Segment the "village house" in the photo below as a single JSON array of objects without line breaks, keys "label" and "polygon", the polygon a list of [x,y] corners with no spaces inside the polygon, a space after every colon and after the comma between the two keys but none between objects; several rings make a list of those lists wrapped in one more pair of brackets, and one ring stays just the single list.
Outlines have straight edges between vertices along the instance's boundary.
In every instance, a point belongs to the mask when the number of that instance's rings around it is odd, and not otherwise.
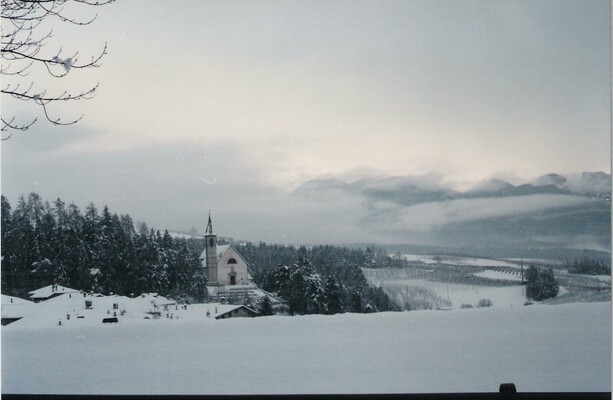
[{"label": "village house", "polygon": [[60,296],[64,294],[78,294],[81,292],[79,290],[73,289],[59,285],[53,284],[54,285],[49,285],[39,289],[29,292],[29,297],[31,301],[35,302],[39,302],[48,300],[55,297]]},{"label": "village house", "polygon": [[258,313],[254,310],[246,306],[242,305],[238,305],[234,306],[225,306],[230,307],[217,313],[214,317],[216,320],[223,319],[241,317],[249,317],[249,318],[257,316]]}]

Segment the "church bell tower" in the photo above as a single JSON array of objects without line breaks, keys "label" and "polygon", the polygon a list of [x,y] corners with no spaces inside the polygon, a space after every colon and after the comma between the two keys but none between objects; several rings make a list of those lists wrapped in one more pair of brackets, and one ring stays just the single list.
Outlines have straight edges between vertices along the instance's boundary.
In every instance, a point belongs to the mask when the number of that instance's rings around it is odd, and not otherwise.
[{"label": "church bell tower", "polygon": [[217,246],[217,241],[216,236],[213,232],[211,217],[211,214],[209,210],[209,215],[208,222],[205,233],[206,265],[206,270],[207,284],[213,286],[218,285],[218,269]]}]

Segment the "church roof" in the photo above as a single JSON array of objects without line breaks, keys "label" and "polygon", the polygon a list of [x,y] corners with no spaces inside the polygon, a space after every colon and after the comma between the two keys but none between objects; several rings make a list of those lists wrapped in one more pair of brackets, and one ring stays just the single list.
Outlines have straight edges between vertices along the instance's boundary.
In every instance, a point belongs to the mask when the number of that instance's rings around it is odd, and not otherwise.
[{"label": "church roof", "polygon": [[[217,259],[220,260],[228,250],[230,248],[232,248],[237,255],[247,264],[247,263],[237,250],[235,247],[230,244],[226,244],[228,245],[221,245],[217,246]],[[203,261],[205,266],[206,266],[206,247],[201,254],[199,259]]]}]

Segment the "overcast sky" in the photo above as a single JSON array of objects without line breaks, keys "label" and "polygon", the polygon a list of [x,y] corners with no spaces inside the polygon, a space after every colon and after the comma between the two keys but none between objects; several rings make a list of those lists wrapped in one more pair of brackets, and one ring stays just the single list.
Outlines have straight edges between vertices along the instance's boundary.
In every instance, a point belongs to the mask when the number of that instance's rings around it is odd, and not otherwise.
[{"label": "overcast sky", "polygon": [[[99,16],[91,26],[77,27],[54,22],[55,37],[47,45],[53,55],[56,42],[68,56],[77,50],[83,61],[109,43],[102,68],[87,71],[74,70],[64,79],[48,79],[34,71],[32,78],[43,87],[86,88],[101,83],[95,99],[49,109],[67,119],[86,114],[77,125],[57,128],[42,122],[2,143],[2,192],[14,203],[18,195],[36,191],[49,201],[58,197],[84,207],[90,200],[161,229],[204,231],[208,209],[213,211],[217,233],[244,239],[277,242],[338,242],[382,240],[369,227],[354,223],[363,210],[358,198],[329,203],[301,200],[286,195],[303,182],[317,178],[338,178],[350,181],[366,176],[423,175],[435,174],[449,186],[461,190],[496,176],[518,183],[552,172],[610,171],[611,82],[610,2],[589,0],[463,1],[190,1],[175,2],[127,0],[83,13]],[[40,115],[37,108],[3,98],[2,113],[24,117]]]}]

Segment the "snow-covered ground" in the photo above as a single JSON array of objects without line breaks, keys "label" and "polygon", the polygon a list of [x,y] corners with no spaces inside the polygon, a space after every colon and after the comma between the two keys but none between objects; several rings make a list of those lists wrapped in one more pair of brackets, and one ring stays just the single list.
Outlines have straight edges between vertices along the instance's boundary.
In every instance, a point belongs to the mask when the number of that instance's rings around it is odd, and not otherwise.
[{"label": "snow-covered ground", "polygon": [[149,320],[142,319],[111,325],[30,325],[18,322],[2,328],[2,393],[182,394],[233,394],[494,392],[502,382],[514,382],[521,392],[554,391],[611,391],[611,302],[456,310],[322,316],[242,318],[218,321],[204,316],[204,309],[193,308],[192,318]]},{"label": "snow-covered ground", "polygon": [[[413,288],[424,288],[441,297],[448,300],[452,303],[446,307],[454,309],[459,309],[465,304],[476,306],[480,299],[488,299],[492,301],[492,306],[497,307],[503,307],[522,306],[527,301],[524,292],[525,288],[521,285],[500,287],[492,286],[470,285],[411,279],[407,280],[384,281],[379,284],[382,288],[390,297],[395,302],[402,305],[402,291],[405,286],[409,291]],[[398,294],[401,297],[397,299]]]},{"label": "snow-covered ground", "polygon": [[[495,307],[521,306],[526,302],[525,287],[519,284],[515,285],[512,281],[520,283],[521,275],[499,270],[484,270],[480,268],[470,274],[488,280],[492,280],[491,286],[481,282],[476,283],[469,280],[462,281],[458,276],[459,282],[452,279],[443,279],[445,274],[430,276],[436,270],[405,268],[403,269],[362,269],[362,270],[370,286],[381,287],[396,304],[407,309],[449,308],[458,309],[465,305],[476,306],[481,299],[489,299]],[[496,281],[511,281],[511,285],[499,286]],[[520,271],[512,268],[511,272]],[[437,277],[442,280],[435,280]]]},{"label": "snow-covered ground", "polygon": [[486,270],[479,272],[473,274],[473,275],[490,279],[498,280],[507,280],[516,281],[520,282],[522,279],[520,274],[511,274],[506,272],[494,270]]},{"label": "snow-covered ground", "polygon": [[489,266],[512,267],[519,267],[520,261],[514,262],[494,259],[467,257],[448,256],[446,255],[441,256],[431,255],[401,254],[410,262],[421,262],[427,264],[457,265],[476,266]]},{"label": "snow-covered ground", "polygon": [[590,277],[592,277],[597,280],[603,282],[611,283],[612,277],[609,275],[593,275]]},{"label": "snow-covered ground", "polygon": [[407,261],[412,262],[421,262],[427,264],[435,264],[438,262],[433,258],[436,256],[428,255],[406,254],[403,253],[402,255]]},{"label": "snow-covered ground", "polygon": [[506,260],[513,262],[517,264],[523,263],[525,267],[531,265],[529,264],[544,265],[557,266],[564,265],[563,261],[549,259],[527,258],[506,258]]},{"label": "snow-covered ground", "polygon": [[447,263],[458,265],[481,266],[489,266],[510,267],[514,267],[518,268],[519,264],[506,261],[492,259],[478,258],[455,257]]}]

